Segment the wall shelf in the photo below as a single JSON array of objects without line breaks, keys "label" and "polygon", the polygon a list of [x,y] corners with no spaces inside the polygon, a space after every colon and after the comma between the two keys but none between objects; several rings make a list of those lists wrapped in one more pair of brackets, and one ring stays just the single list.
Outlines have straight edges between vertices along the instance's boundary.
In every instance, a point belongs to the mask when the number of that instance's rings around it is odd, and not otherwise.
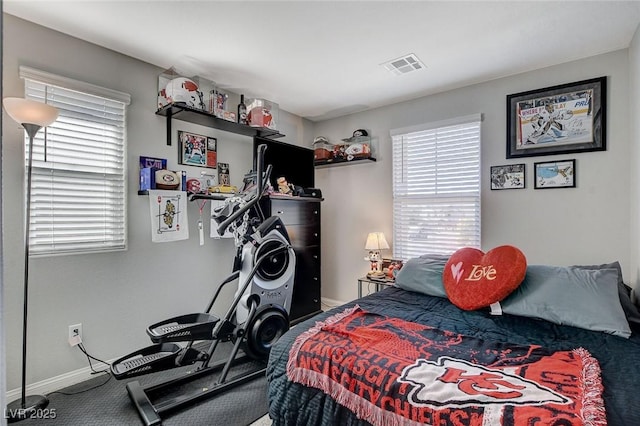
[{"label": "wall shelf", "polygon": [[167,129],[167,145],[171,147],[172,123],[172,119],[176,119],[217,129],[224,131],[252,137],[278,138],[286,136],[276,130],[265,128],[254,127],[222,119],[204,111],[186,106],[187,105],[172,103],[164,106],[157,110],[156,114],[167,118],[166,131]]},{"label": "wall shelf", "polygon": [[377,162],[376,158],[372,157],[366,158],[354,158],[351,160],[342,159],[322,160],[318,160],[314,162],[315,168],[323,168],[335,166],[340,166],[352,164],[357,163],[361,164],[365,162]]},{"label": "wall shelf", "polygon": [[347,165],[357,163],[362,164],[366,162],[376,162],[374,144],[374,138],[367,136],[356,136],[341,140],[345,143],[336,145],[327,144],[318,146],[314,146],[316,157],[314,164],[316,168],[320,168]]}]

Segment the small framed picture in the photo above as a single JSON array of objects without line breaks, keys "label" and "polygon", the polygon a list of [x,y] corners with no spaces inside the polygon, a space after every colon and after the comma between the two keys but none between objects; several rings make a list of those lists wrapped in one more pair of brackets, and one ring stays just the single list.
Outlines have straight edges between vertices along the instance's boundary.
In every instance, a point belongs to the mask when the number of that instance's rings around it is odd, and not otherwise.
[{"label": "small framed picture", "polygon": [[535,189],[562,188],[576,187],[575,159],[571,159],[567,160],[564,160],[548,162],[540,162],[534,163],[535,177]]},{"label": "small framed picture", "polygon": [[513,164],[511,165],[491,166],[490,170],[491,190],[516,189],[521,189],[525,188],[526,182],[525,170],[527,165],[523,164]]},{"label": "small framed picture", "polygon": [[229,163],[225,163],[222,162],[218,163],[218,183],[222,185],[230,185],[230,180]]},{"label": "small framed picture", "polygon": [[397,272],[401,269],[403,265],[403,261],[400,259],[382,258],[382,269],[384,276],[386,280],[394,280]]},{"label": "small framed picture", "polygon": [[201,167],[213,168],[217,167],[217,138],[182,131],[178,131],[178,141],[179,153],[178,158],[179,164]]}]

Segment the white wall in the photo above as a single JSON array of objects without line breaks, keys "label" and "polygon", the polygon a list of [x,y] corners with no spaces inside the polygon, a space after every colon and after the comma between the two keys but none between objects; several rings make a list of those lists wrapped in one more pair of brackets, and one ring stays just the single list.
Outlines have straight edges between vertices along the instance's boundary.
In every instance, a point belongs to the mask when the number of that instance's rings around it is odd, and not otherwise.
[{"label": "white wall", "polygon": [[629,48],[629,107],[630,145],[630,175],[631,190],[630,194],[631,212],[631,228],[630,232],[631,246],[630,262],[631,282],[635,283],[636,292],[640,294],[640,242],[638,237],[640,236],[640,120],[637,119],[640,117],[640,24],[635,33]]},{"label": "white wall", "polygon": [[[132,102],[127,112],[128,128],[128,250],[114,253],[34,258],[30,264],[28,384],[86,367],[86,359],[78,349],[69,347],[66,341],[68,324],[82,323],[85,344],[91,354],[102,359],[111,359],[151,344],[145,332],[146,325],[176,315],[202,311],[221,280],[231,272],[234,249],[233,240],[206,240],[204,247],[199,247],[196,226],[198,211],[196,203],[188,205],[190,240],[161,244],[152,244],[149,216],[149,200],[147,196],[138,196],[138,157],[142,155],[167,158],[170,169],[178,169],[176,138],[178,129],[218,137],[218,160],[230,163],[232,184],[241,186],[243,175],[252,167],[252,142],[249,138],[177,121],[173,122],[173,146],[166,146],[165,119],[155,115],[156,107],[157,77],[162,70],[153,66],[5,14],[3,54],[4,64],[4,96],[24,96],[24,85],[18,74],[18,66],[24,65],[131,94]],[[4,138],[2,156],[3,206],[4,280],[3,311],[6,336],[7,390],[16,389],[20,383],[21,348],[23,229],[23,130],[5,115],[3,122]],[[304,140],[311,127],[311,122],[281,111],[279,130],[288,136],[280,140],[295,143]],[[217,313],[223,314],[226,306],[222,303]],[[192,168],[191,172],[197,176],[201,169]],[[205,221],[205,231],[208,236],[209,226]],[[237,97],[228,101],[233,105]]]},{"label": "white wall", "polygon": [[[351,300],[357,296],[356,279],[367,272],[368,264],[363,260],[366,235],[372,231],[383,231],[390,241],[392,236],[391,143],[388,130],[482,112],[482,244],[484,251],[507,243],[522,249],[530,264],[542,263],[560,265],[602,263],[619,259],[628,282],[630,275],[630,250],[629,91],[629,67],[626,49],[616,52],[475,85],[316,124],[314,134],[328,136],[333,142],[349,136],[355,129],[364,128],[379,139],[377,162],[316,170],[317,186],[323,189],[326,200],[323,204],[322,296],[334,300]],[[607,75],[607,151],[506,160],[506,95],[591,78]],[[533,190],[532,164],[537,161],[576,158],[577,189]],[[526,162],[527,180],[525,190],[491,191],[489,184],[489,166]]]}]

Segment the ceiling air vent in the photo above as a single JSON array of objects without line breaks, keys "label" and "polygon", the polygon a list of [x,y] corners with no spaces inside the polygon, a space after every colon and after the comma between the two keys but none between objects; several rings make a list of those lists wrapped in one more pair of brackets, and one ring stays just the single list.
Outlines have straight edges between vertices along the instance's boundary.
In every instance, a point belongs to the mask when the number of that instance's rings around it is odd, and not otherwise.
[{"label": "ceiling air vent", "polygon": [[397,75],[405,74],[414,71],[420,70],[426,68],[424,64],[413,54],[409,54],[404,56],[387,62],[382,64],[387,70]]}]

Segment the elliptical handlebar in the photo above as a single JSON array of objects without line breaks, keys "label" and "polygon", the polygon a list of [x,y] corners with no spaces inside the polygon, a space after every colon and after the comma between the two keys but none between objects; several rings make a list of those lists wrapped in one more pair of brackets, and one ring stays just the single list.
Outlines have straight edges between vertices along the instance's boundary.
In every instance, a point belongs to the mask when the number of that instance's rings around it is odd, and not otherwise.
[{"label": "elliptical handlebar", "polygon": [[265,181],[268,181],[271,172],[272,166],[268,165],[264,176],[263,178],[264,158],[264,153],[267,148],[267,144],[260,144],[257,149],[257,158],[256,173],[257,187],[255,195],[245,204],[220,223],[217,230],[219,235],[223,235],[230,224],[237,220],[242,215],[260,201],[264,192],[265,186]]}]

